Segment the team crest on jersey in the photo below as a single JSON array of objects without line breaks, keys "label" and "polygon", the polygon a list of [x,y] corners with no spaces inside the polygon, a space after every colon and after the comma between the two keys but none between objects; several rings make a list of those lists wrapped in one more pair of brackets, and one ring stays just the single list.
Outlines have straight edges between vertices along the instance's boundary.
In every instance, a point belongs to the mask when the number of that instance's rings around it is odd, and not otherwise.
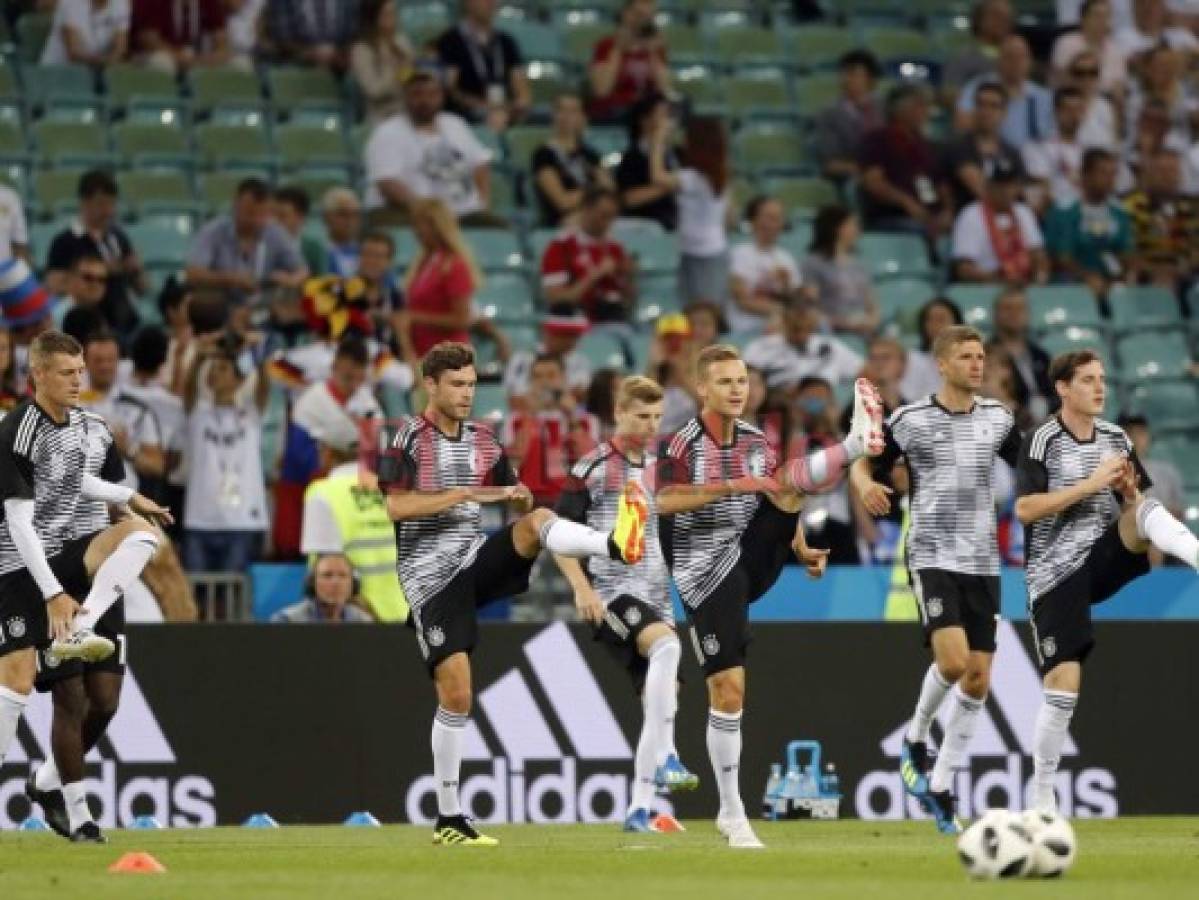
[{"label": "team crest on jersey", "polygon": [[18,639],[24,636],[26,632],[26,625],[24,619],[20,617],[12,617],[7,621],[6,625],[8,633],[13,639]]},{"label": "team crest on jersey", "polygon": [[720,644],[715,635],[709,634],[702,639],[702,647],[705,654],[710,657],[716,656],[720,650]]},{"label": "team crest on jersey", "polygon": [[930,599],[926,602],[926,609],[929,618],[938,618],[942,615],[944,610],[942,599],[934,597]]},{"label": "team crest on jersey", "polygon": [[444,632],[440,627],[435,625],[426,630],[426,640],[431,647],[439,647],[443,645],[445,641],[445,636]]},{"label": "team crest on jersey", "polygon": [[753,446],[747,451],[746,460],[746,466],[749,473],[755,475],[759,476],[764,474],[765,464],[765,452],[763,447],[759,446]]},{"label": "team crest on jersey", "polygon": [[624,615],[625,622],[631,627],[635,627],[642,621],[642,611],[633,605],[625,610]]},{"label": "team crest on jersey", "polygon": [[1057,648],[1055,638],[1051,637],[1047,637],[1041,641],[1041,647],[1044,658],[1048,658],[1053,657],[1056,653]]},{"label": "team crest on jersey", "polygon": [[49,469],[48,480],[53,482],[60,481],[65,478],[67,471],[67,465],[65,456],[60,453],[54,453],[50,455],[48,462]]}]

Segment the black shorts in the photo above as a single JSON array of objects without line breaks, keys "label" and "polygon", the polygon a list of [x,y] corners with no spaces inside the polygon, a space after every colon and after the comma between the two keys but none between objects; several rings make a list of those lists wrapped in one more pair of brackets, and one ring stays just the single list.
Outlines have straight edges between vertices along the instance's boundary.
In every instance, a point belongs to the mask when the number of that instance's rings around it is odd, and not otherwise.
[{"label": "black shorts", "polygon": [[[26,568],[0,575],[0,657],[29,647],[44,648],[51,643],[50,628],[45,599],[35,580]],[[96,534],[69,541],[59,552],[47,560],[52,571],[66,593],[81,603],[91,588],[84,561],[85,552]]]},{"label": "black shorts", "polygon": [[479,549],[474,562],[457,573],[446,586],[412,613],[418,645],[431,676],[441,661],[458,652],[472,653],[478,638],[477,609],[495,600],[525,592],[528,588],[530,574],[536,558],[526,558],[517,553],[512,537],[513,525],[490,536]]},{"label": "black shorts", "polygon": [[994,653],[996,649],[996,631],[1000,613],[1000,580],[998,576],[978,576],[937,569],[919,569],[912,573],[911,582],[921,616],[926,646],[931,643],[931,636],[935,631],[948,627],[961,627],[966,633],[969,649],[976,652]]},{"label": "black shorts", "polygon": [[55,662],[53,658],[47,659],[47,648],[40,648],[37,655],[37,675],[34,688],[40,692],[48,692],[56,682],[94,672],[123,673],[127,663],[127,653],[125,629],[126,619],[123,600],[117,600],[99,620],[95,628],[96,634],[111,639],[116,646],[115,652],[105,659],[95,663],[88,663],[77,659]]},{"label": "black shorts", "polygon": [[638,651],[637,642],[640,634],[652,624],[663,622],[673,627],[650,605],[629,595],[621,595],[608,604],[602,622],[592,630],[594,639],[603,643],[613,656],[628,672],[638,694],[643,690],[648,669],[648,660]]},{"label": "black shorts", "polygon": [[793,558],[792,544],[800,514],[781,511],[764,497],[740,541],[741,555],[737,563],[712,593],[695,609],[688,607],[692,644],[699,663],[706,677],[728,669],[744,666],[751,635],[748,620],[748,606],[760,598],[774,585],[787,562]]},{"label": "black shorts", "polygon": [[1151,567],[1146,554],[1129,551],[1120,539],[1118,523],[1113,523],[1096,542],[1080,568],[1031,604],[1030,615],[1034,645],[1042,674],[1046,674],[1061,663],[1072,661],[1084,662],[1093,648],[1095,641],[1090,607],[1110,598],[1129,582],[1149,572]]}]

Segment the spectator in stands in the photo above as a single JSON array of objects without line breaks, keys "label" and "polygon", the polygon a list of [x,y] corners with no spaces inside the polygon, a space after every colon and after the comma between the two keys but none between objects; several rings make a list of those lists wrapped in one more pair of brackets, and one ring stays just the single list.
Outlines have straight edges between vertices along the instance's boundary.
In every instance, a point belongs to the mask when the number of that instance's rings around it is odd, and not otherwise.
[{"label": "spectator in stands", "polygon": [[606,368],[596,373],[587,387],[584,403],[585,410],[595,417],[599,424],[602,441],[611,438],[616,428],[615,412],[617,393],[625,374],[617,369]]},{"label": "spectator in stands", "polygon": [[1007,104],[1006,90],[997,82],[985,82],[976,89],[974,100],[974,111],[969,132],[951,141],[947,149],[945,165],[954,203],[956,213],[971,203],[983,200],[986,191],[987,181],[997,163],[1001,162],[1018,173],[1023,179],[1023,167],[1019,151],[1003,139],[1000,132]]},{"label": "spectator in stands", "polygon": [[445,71],[449,100],[448,108],[469,121],[487,125],[492,131],[499,132],[525,118],[531,106],[531,95],[520,47],[511,35],[495,26],[498,0],[463,0],[461,6],[463,18],[459,23],[442,34],[436,44],[438,60]]},{"label": "spectator in stands", "polygon": [[1130,92],[1127,111],[1130,121],[1137,121],[1141,111],[1147,103],[1155,101],[1167,110],[1169,120],[1169,134],[1166,140],[1189,146],[1193,135],[1199,134],[1199,100],[1189,88],[1183,76],[1185,71],[1182,57],[1177,51],[1160,45],[1144,53],[1140,76]]},{"label": "spectator in stands", "polygon": [[230,51],[230,57],[228,65],[242,71],[253,72],[259,49],[261,24],[267,0],[224,0],[227,14],[226,27]]},{"label": "spectator in stands", "polygon": [[350,47],[350,72],[365,102],[367,122],[372,127],[404,111],[402,88],[405,79],[411,74],[415,60],[412,46],[399,29],[400,24],[396,0],[363,0],[357,41]]},{"label": "spectator in stands", "polygon": [[391,117],[374,130],[366,147],[368,225],[373,228],[407,224],[414,204],[421,199],[436,198],[445,203],[465,226],[504,227],[507,222],[487,211],[490,203],[491,152],[481,144],[461,117],[442,111],[444,93],[436,77],[429,72],[417,71],[405,83],[404,94],[407,113]]},{"label": "spectator in stands", "polygon": [[720,308],[709,302],[697,302],[686,307],[683,316],[669,315],[663,317],[657,322],[655,339],[651,346],[648,368],[650,375],[664,388],[664,414],[660,430],[666,434],[676,431],[697,414],[699,408],[695,380],[695,366],[699,353],[706,347],[713,345],[726,330]]},{"label": "spectator in stands", "polygon": [[580,308],[593,324],[627,323],[636,297],[635,264],[622,245],[611,237],[610,228],[618,213],[617,199],[613,191],[603,188],[592,188],[585,193],[576,228],[563,232],[546,247],[541,263],[542,292],[551,312],[560,315],[570,315]]},{"label": "spectator in stands", "polygon": [[954,99],[953,92],[974,79],[994,72],[1001,43],[1014,32],[1014,14],[1009,0],[980,0],[971,10],[970,22],[974,45],[949,55],[942,76],[942,84],[946,86],[948,105],[952,109]]},{"label": "spectator in stands", "polygon": [[577,94],[567,93],[559,96],[555,101],[551,136],[534,151],[530,166],[542,227],[557,227],[571,220],[580,207],[585,191],[592,187],[614,188],[614,182],[602,165],[599,153],[583,140],[587,124],[581,100]]},{"label": "spectator in stands", "polygon": [[849,381],[859,376],[863,363],[863,358],[834,336],[818,333],[821,322],[819,310],[814,304],[803,303],[790,306],[784,313],[781,333],[769,334],[754,340],[746,347],[743,355],[746,363],[761,370],[770,388],[794,389],[805,376],[819,375],[831,381]]},{"label": "spectator in stands", "polygon": [[990,346],[1001,347],[1010,359],[1014,378],[1014,397],[1019,406],[1028,410],[1034,421],[1041,421],[1058,407],[1060,402],[1049,374],[1051,356],[1031,338],[1029,306],[1026,294],[1019,288],[1009,287],[1002,290],[995,299],[993,307],[994,336]]},{"label": "spectator in stands", "polygon": [[164,284],[157,299],[158,309],[169,339],[167,359],[160,372],[160,382],[177,397],[182,395],[186,369],[184,359],[193,338],[189,309],[192,295],[189,288],[174,276],[170,276]]},{"label": "spectator in stands", "polygon": [[636,106],[652,97],[668,94],[672,85],[666,45],[655,23],[656,0],[625,0],[616,32],[597,43],[587,72],[590,90],[589,116],[595,123],[616,124],[623,122]]},{"label": "spectator in stands", "polygon": [[1184,140],[1171,128],[1170,113],[1166,103],[1151,99],[1144,103],[1133,123],[1133,130],[1128,147],[1123,151],[1122,161],[1127,164],[1127,172],[1131,173],[1122,186],[1118,181],[1117,190],[1126,193],[1131,191],[1135,183],[1142,183],[1150,161],[1161,150],[1171,150],[1183,157],[1187,155],[1188,148]]},{"label": "spectator in stands", "polygon": [[663,164],[668,171],[676,171],[679,166],[678,158],[669,142],[669,135],[674,125],[669,102],[663,95],[653,95],[634,104],[628,118],[629,140],[615,174],[615,181],[620,192],[621,210],[624,216],[652,219],[670,231],[677,226],[679,210],[675,194],[666,186],[653,181],[651,169],[650,150],[655,136],[665,132],[667,147]]},{"label": "spectator in stands", "polygon": [[112,175],[99,169],[83,173],[79,182],[79,215],[70,227],[57,234],[51,243],[46,264],[46,287],[54,293],[63,292],[68,274],[76,257],[87,252],[100,256],[106,263],[109,278],[100,308],[106,322],[118,335],[128,336],[136,329],[138,318],[133,307],[131,293],[142,294],[146,289],[146,278],[140,258],[125,231],[116,222],[118,187]]},{"label": "spectator in stands", "polygon": [[[261,459],[261,421],[269,396],[269,380],[259,371],[253,395],[240,390],[248,374],[240,366],[241,346],[224,333],[203,337],[189,369],[183,400],[188,417],[187,447],[188,471],[184,517],[184,567],[190,572],[230,571],[243,573],[259,553],[268,523],[264,476]],[[206,385],[211,398],[200,396],[200,368],[206,368]]]},{"label": "spectator in stands", "polygon": [[15,256],[29,263],[33,262],[30,254],[28,230],[24,207],[20,197],[12,188],[5,184],[0,184],[0,263]]},{"label": "spectator in stands", "polygon": [[347,557],[341,553],[322,553],[317,558],[305,580],[303,600],[274,612],[271,618],[272,623],[370,623],[375,620],[367,611],[357,604],[355,594],[358,578]]},{"label": "spectator in stands", "polygon": [[103,259],[97,253],[86,251],[76,256],[71,266],[65,292],[57,298],[54,313],[55,325],[61,329],[67,316],[72,310],[83,308],[94,310],[99,316],[99,322],[103,325],[103,315],[100,310],[107,284],[108,271]]},{"label": "spectator in stands", "polygon": [[194,236],[186,270],[188,282],[195,288],[211,288],[224,291],[235,305],[243,305],[254,299],[264,287],[297,288],[308,274],[299,250],[291,236],[278,224],[271,220],[271,192],[266,183],[256,178],[247,178],[238,185],[230,215],[222,215],[205,224]]},{"label": "spectator in stands", "polygon": [[41,65],[84,65],[99,69],[124,59],[128,49],[131,10],[129,0],[57,0],[49,34],[41,56]]},{"label": "spectator in stands", "polygon": [[948,231],[952,222],[952,212],[946,191],[938,186],[941,176],[935,149],[923,134],[930,113],[927,92],[917,84],[902,84],[889,93],[886,104],[887,124],[864,137],[860,167],[862,174],[860,185],[862,206],[866,227],[873,230],[915,232],[933,239]]},{"label": "spectator in stands", "polygon": [[1117,31],[1115,39],[1134,69],[1140,65],[1146,52],[1164,46],[1192,55],[1199,51],[1199,41],[1193,32],[1184,27],[1178,27],[1170,24],[1170,14],[1165,0],[1133,0],[1132,6],[1133,20],[1130,25]]},{"label": "spectator in stands", "polygon": [[[885,414],[889,416],[894,410],[909,402],[901,390],[901,386],[907,363],[907,350],[899,340],[889,335],[877,335],[869,341],[863,376],[868,378],[876,388],[882,401]],[[845,408],[842,421],[842,430],[847,432],[852,416],[852,403]]]},{"label": "spectator in stands", "polygon": [[[858,565],[859,559],[847,484],[844,480],[830,491],[805,497],[802,516],[809,546],[830,550],[829,563],[836,565]],[[793,443],[790,453],[793,458],[839,444],[844,438],[833,387],[829,380],[819,375],[809,375],[800,380],[796,388],[795,415],[801,437]]]},{"label": "spectator in stands", "polygon": [[1015,284],[1045,283],[1050,272],[1042,234],[1035,215],[1029,207],[1018,200],[1021,186],[1019,172],[1005,161],[997,160],[991,173],[983,200],[972,203],[962,210],[955,223],[952,242],[952,254],[955,280],[969,282],[991,282]]},{"label": "spectator in stands", "polygon": [[1012,146],[1020,147],[1031,141],[1042,140],[1051,134],[1053,126],[1052,99],[1049,90],[1031,80],[1032,56],[1027,41],[1021,35],[1011,34],[1000,45],[995,74],[979,76],[967,83],[957,101],[957,122],[959,130],[968,130],[973,116],[975,93],[983,82],[998,81],[1007,92],[1007,110],[1001,130],[1002,135]]},{"label": "spectator in stands", "polygon": [[1182,520],[1185,504],[1184,480],[1176,465],[1171,461],[1154,457],[1152,453],[1153,435],[1148,419],[1142,414],[1127,414],[1119,416],[1118,423],[1126,432],[1138,457],[1148,472],[1152,485],[1145,493],[1162,503],[1172,515]]},{"label": "spectator in stands", "polygon": [[21,400],[17,385],[17,366],[14,342],[12,331],[6,324],[0,323],[0,419],[18,404]]},{"label": "spectator in stands", "polygon": [[1152,282],[1175,290],[1194,274],[1199,263],[1199,200],[1182,192],[1182,158],[1176,150],[1164,148],[1158,150],[1148,161],[1141,179],[1142,187],[1125,198],[1124,205],[1131,219],[1135,255],[1142,271]]},{"label": "spectator in stands", "polygon": [[326,241],[321,253],[323,260],[320,268],[312,270],[347,277],[356,272],[359,264],[360,242],[362,231],[362,205],[354,191],[343,187],[332,187],[322,197],[322,215],[326,231]]},{"label": "spectator in stands", "polygon": [[348,63],[348,50],[359,27],[359,0],[269,0],[267,11],[267,33],[281,59],[288,62],[330,69],[337,73],[344,72]]},{"label": "spectator in stands", "polygon": [[365,295],[376,337],[388,345],[392,344],[396,336],[396,316],[405,306],[403,292],[397,280],[394,267],[395,243],[391,235],[383,231],[372,231],[363,236],[356,274],[365,284]]},{"label": "spectator in stands", "polygon": [[1115,196],[1118,161],[1113,153],[1099,148],[1091,148],[1083,155],[1081,197],[1068,206],[1056,206],[1050,210],[1046,223],[1046,243],[1057,275],[1068,280],[1084,282],[1098,297],[1105,297],[1113,282],[1136,281],[1137,275],[1130,218]]},{"label": "spectator in stands", "polygon": [[854,333],[864,337],[872,336],[879,327],[881,317],[870,275],[855,256],[856,245],[861,233],[857,218],[849,209],[841,206],[829,206],[818,210],[808,254],[802,262],[803,282],[815,296],[818,307],[832,330]]},{"label": "spectator in stands", "polygon": [[825,176],[843,185],[858,176],[862,145],[865,135],[883,126],[883,110],[875,92],[881,69],[879,62],[868,50],[856,49],[848,52],[840,58],[841,97],[818,115],[813,135],[816,155]]},{"label": "spectator in stands", "polygon": [[1115,105],[1099,89],[1098,80],[1100,73],[1099,57],[1090,50],[1082,50],[1070,63],[1066,71],[1067,79],[1066,84],[1079,90],[1083,101],[1083,114],[1078,136],[1079,142],[1085,146],[1114,147],[1120,140],[1120,118]]},{"label": "spectator in stands", "polygon": [[316,274],[323,274],[329,265],[325,256],[324,248],[319,240],[306,233],[305,229],[311,206],[311,202],[306,192],[302,188],[287,186],[275,191],[273,198],[273,218],[288,234],[294,241],[309,272]]},{"label": "spectator in stands", "polygon": [[1070,205],[1078,196],[1084,147],[1079,134],[1084,112],[1084,97],[1078,88],[1071,86],[1057,88],[1054,95],[1055,133],[1047,139],[1027,144],[1022,149],[1022,160],[1028,181],[1026,196],[1031,206],[1042,214],[1053,205]]},{"label": "spectator in stands", "polygon": [[563,361],[567,388],[580,399],[585,395],[592,380],[591,366],[585,354],[578,350],[579,341],[589,328],[589,322],[580,310],[571,315],[548,315],[541,318],[542,341],[535,350],[521,350],[512,354],[506,364],[503,379],[504,389],[509,398],[519,403],[528,392],[530,373],[534,360],[543,355],[555,356]]},{"label": "spectator in stands", "polygon": [[424,199],[416,202],[412,211],[412,229],[420,245],[404,279],[408,306],[397,315],[398,330],[407,332],[407,341],[418,359],[437,343],[444,341],[468,342],[472,318],[472,298],[482,283],[482,275],[449,207],[439,199]]},{"label": "spectator in stands", "polygon": [[952,301],[943,297],[935,297],[921,307],[917,321],[920,344],[919,348],[908,350],[903,378],[900,384],[900,393],[909,402],[929,396],[937,392],[942,382],[937,362],[932,353],[932,348],[937,336],[947,327],[964,324],[961,309]]},{"label": "spectator in stands", "polygon": [[804,280],[794,256],[778,243],[787,223],[785,208],[777,198],[760,194],[746,205],[745,218],[750,226],[751,240],[735,246],[731,252],[729,299],[726,305],[726,317],[732,333],[758,334],[763,331],[773,316],[793,302],[816,299],[816,292],[805,288]]},{"label": "spectator in stands", "polygon": [[526,395],[527,409],[512,412],[505,421],[504,447],[521,483],[529,487],[538,505],[553,507],[574,464],[597,445],[602,435],[599,419],[582,408],[574,394],[567,389],[565,366],[559,357],[543,354],[535,360],[530,370],[529,387]]},{"label": "spectator in stands", "polygon": [[1112,9],[1110,0],[1083,0],[1078,29],[1059,35],[1053,46],[1051,63],[1056,80],[1060,82],[1066,77],[1067,71],[1081,52],[1088,51],[1094,54],[1099,65],[1098,85],[1100,89],[1111,96],[1122,97],[1127,77],[1126,52],[1114,38],[1112,26]]},{"label": "spectator in stands", "polygon": [[725,305],[729,274],[727,227],[730,216],[730,185],[732,173],[725,130],[718,118],[694,115],[686,123],[681,167],[673,169],[667,163],[671,127],[668,119],[660,119],[650,138],[650,172],[652,185],[666,189],[677,197],[680,252],[679,281],[680,295],[684,303],[706,300]]},{"label": "spectator in stands", "polygon": [[181,399],[163,384],[163,375],[170,348],[170,338],[164,330],[156,326],[143,326],[135,335],[130,348],[130,370],[122,380],[121,393],[148,410],[155,428],[155,437],[162,454],[162,469],[160,473],[145,465],[137,471],[142,483],[138,491],[167,505],[178,514],[182,513],[183,479],[185,475],[180,468],[185,448],[186,418]]},{"label": "spectator in stands", "polygon": [[[1029,431],[1040,420],[1035,418],[1030,411],[1019,403],[1016,394],[1017,376],[1011,357],[1003,345],[993,341],[988,345],[984,364],[983,377],[979,392],[983,396],[998,401],[1013,413],[1016,428],[1023,432]],[[1004,500],[1001,496],[998,500],[998,505],[1002,506]]]},{"label": "spectator in stands", "polygon": [[227,13],[223,0],[192,0],[190,4],[179,2],[168,3],[161,0],[132,0],[131,32],[134,55],[146,66],[173,75],[184,73],[196,67],[213,67],[225,65],[230,59],[227,25]]}]

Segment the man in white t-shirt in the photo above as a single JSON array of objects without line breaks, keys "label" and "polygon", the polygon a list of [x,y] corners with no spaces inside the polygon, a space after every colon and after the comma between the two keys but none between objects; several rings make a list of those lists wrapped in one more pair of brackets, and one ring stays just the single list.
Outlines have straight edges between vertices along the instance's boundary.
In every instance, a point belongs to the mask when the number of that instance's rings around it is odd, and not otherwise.
[{"label": "man in white t-shirt", "polygon": [[1027,193],[1031,206],[1043,212],[1052,204],[1068,206],[1077,200],[1082,155],[1085,148],[1079,137],[1085,107],[1081,91],[1077,87],[1067,86],[1055,90],[1054,98],[1055,134],[1043,140],[1029,143],[1022,148],[1022,156],[1028,179],[1032,183]]},{"label": "man in white t-shirt", "polygon": [[965,206],[955,221],[952,242],[952,255],[955,280],[980,283],[1044,283],[1048,280],[1049,264],[1042,234],[1035,215],[1027,205],[1018,201],[1021,186],[1018,173],[1009,165],[1001,163],[994,167],[983,199]]},{"label": "man in white t-shirt", "polygon": [[539,356],[547,354],[560,358],[564,364],[568,389],[581,400],[589,387],[592,377],[592,368],[586,356],[577,349],[580,340],[589,328],[589,322],[582,312],[571,315],[547,315],[541,319],[542,341],[534,350],[520,350],[513,353],[506,364],[503,376],[503,385],[508,398],[521,398],[527,393],[533,364]]},{"label": "man in white t-shirt", "polygon": [[80,395],[80,406],[102,417],[112,433],[117,448],[126,464],[123,484],[135,490],[139,489],[139,475],[161,476],[165,471],[163,438],[157,418],[147,406],[135,397],[127,395],[118,384],[120,350],[116,337],[110,333],[100,332],[89,336],[84,345],[84,359],[87,371],[87,385]]},{"label": "man in white t-shirt", "polygon": [[811,375],[818,375],[832,383],[853,381],[860,372],[864,362],[863,358],[835,337],[817,333],[821,320],[819,309],[813,303],[800,303],[789,307],[783,315],[781,333],[763,336],[751,342],[745,349],[743,357],[746,364],[761,371],[769,388],[796,388],[802,379]]},{"label": "man in white t-shirt", "polygon": [[496,225],[504,222],[489,213],[491,152],[481,144],[461,117],[442,111],[444,95],[442,87],[431,73],[420,71],[408,78],[404,90],[407,114],[393,116],[376,127],[368,142],[365,153],[368,187],[366,202],[371,228],[405,224],[409,208],[418,199],[436,197],[445,202],[465,225]]},{"label": "man in white t-shirt", "polygon": [[30,263],[28,228],[23,205],[18,194],[10,187],[0,184],[0,263],[16,256]]},{"label": "man in white t-shirt", "polygon": [[100,68],[123,59],[127,52],[131,13],[130,0],[58,0],[51,28],[41,58],[41,65],[55,65],[78,64]]},{"label": "man in white t-shirt", "polygon": [[1156,47],[1163,45],[1180,52],[1190,60],[1199,50],[1199,38],[1188,29],[1169,25],[1169,12],[1165,0],[1133,0],[1132,23],[1128,26],[1115,31],[1114,39],[1117,45],[1133,64],[1141,54]]},{"label": "man in white t-shirt", "polygon": [[772,315],[782,310],[791,302],[804,296],[801,273],[793,255],[777,243],[786,225],[786,214],[782,203],[774,197],[758,196],[747,205],[746,216],[751,228],[752,240],[733,247],[730,259],[730,298],[726,306],[726,320],[732,333],[762,333]]}]

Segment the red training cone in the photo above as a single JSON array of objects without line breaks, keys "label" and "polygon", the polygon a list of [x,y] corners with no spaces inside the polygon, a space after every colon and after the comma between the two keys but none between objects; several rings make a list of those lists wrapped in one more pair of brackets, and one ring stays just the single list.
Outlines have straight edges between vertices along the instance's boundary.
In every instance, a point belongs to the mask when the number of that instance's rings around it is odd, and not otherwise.
[{"label": "red training cone", "polygon": [[666,813],[657,815],[651,822],[651,828],[655,831],[663,833],[671,833],[684,832],[685,828],[676,818]]},{"label": "red training cone", "polygon": [[144,852],[131,852],[123,855],[107,869],[109,873],[159,874],[167,871],[165,867],[155,859],[154,855]]}]

